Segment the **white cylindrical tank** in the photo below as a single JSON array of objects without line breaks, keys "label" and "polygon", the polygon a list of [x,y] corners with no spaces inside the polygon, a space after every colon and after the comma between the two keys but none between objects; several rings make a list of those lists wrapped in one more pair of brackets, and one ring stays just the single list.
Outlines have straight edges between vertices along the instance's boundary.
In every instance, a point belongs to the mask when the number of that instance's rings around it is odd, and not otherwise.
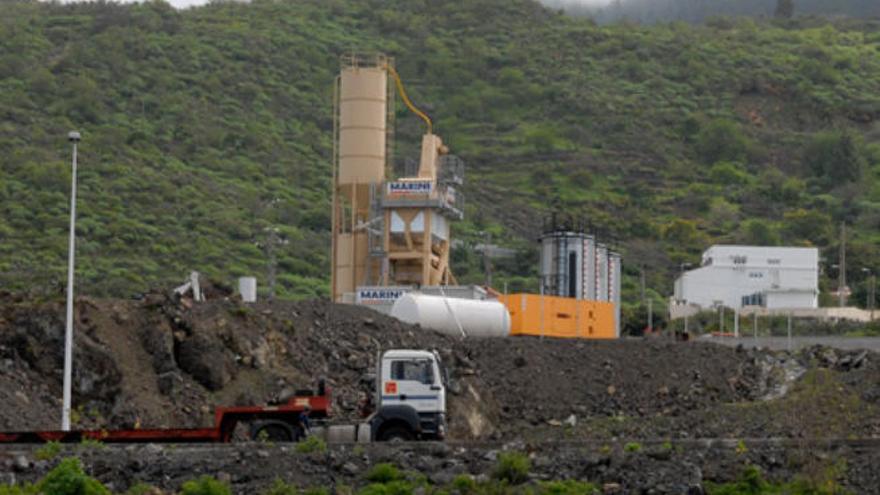
[{"label": "white cylindrical tank", "polygon": [[393,305],[390,315],[402,321],[420,326],[453,336],[461,336],[460,325],[467,337],[507,337],[510,333],[510,316],[505,306],[497,301],[462,299],[411,293],[399,298]]},{"label": "white cylindrical tank", "polygon": [[250,303],[256,302],[257,298],[257,282],[255,277],[241,277],[239,280],[239,291],[243,302]]}]

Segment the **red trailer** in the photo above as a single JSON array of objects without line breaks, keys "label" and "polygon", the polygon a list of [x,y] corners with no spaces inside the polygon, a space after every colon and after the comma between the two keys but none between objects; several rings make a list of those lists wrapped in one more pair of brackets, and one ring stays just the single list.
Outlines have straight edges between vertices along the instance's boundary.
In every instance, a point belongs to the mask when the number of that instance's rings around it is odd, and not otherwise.
[{"label": "red trailer", "polygon": [[43,443],[53,441],[65,443],[78,442],[88,439],[109,443],[223,443],[231,441],[235,430],[240,423],[249,424],[249,436],[253,439],[263,439],[277,441],[298,441],[303,435],[300,415],[308,408],[308,419],[324,419],[330,416],[331,401],[329,391],[319,389],[319,395],[297,395],[278,405],[258,406],[220,407],[215,409],[214,427],[208,428],[164,429],[134,429],[112,430],[0,432],[0,443]]},{"label": "red trailer", "polygon": [[[378,356],[371,407],[364,407],[363,413],[371,412],[362,423],[345,425],[328,425],[324,428],[314,428],[311,433],[321,433],[331,442],[363,442],[401,440],[444,440],[446,432],[446,399],[447,373],[436,351],[402,349],[388,351]],[[116,430],[0,432],[0,443],[43,443],[53,441],[66,443],[93,440],[110,443],[223,443],[232,441],[237,425],[246,424],[249,428],[247,435],[252,440],[298,441],[306,434],[303,423],[309,419],[323,420],[331,417],[331,401],[329,389],[319,382],[317,392],[301,391],[275,405],[216,408],[213,428],[179,429],[138,429]]]}]

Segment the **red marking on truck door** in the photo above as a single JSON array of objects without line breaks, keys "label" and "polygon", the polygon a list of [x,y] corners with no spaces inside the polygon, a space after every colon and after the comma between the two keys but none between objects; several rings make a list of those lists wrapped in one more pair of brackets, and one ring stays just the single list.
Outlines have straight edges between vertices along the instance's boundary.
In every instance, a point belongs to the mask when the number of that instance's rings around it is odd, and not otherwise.
[{"label": "red marking on truck door", "polygon": [[396,395],[397,393],[397,383],[393,381],[389,381],[385,383],[384,391],[385,395]]}]

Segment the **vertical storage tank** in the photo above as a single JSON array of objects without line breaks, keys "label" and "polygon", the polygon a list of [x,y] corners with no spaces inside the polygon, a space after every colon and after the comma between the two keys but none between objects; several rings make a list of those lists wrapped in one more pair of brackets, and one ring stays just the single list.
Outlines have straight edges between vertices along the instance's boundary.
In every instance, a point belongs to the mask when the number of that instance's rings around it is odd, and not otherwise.
[{"label": "vertical storage tank", "polygon": [[614,304],[614,324],[616,337],[620,338],[621,324],[621,291],[622,269],[622,259],[620,254],[615,252],[610,252],[608,256],[609,272],[609,296],[608,300]]},{"label": "vertical storage tank", "polygon": [[581,226],[577,225],[570,221],[562,221],[553,216],[545,225],[543,233],[539,240],[541,247],[541,285],[543,294],[580,299],[585,299],[585,276],[589,276],[588,264],[584,260],[588,248],[587,237]]},{"label": "vertical storage tank", "polygon": [[335,149],[333,224],[333,251],[331,284],[334,301],[341,302],[345,293],[353,293],[358,285],[364,285],[367,272],[369,252],[368,231],[356,227],[369,221],[373,193],[385,179],[388,88],[386,65],[388,61],[384,56],[378,55],[369,59],[353,56],[343,59],[337,90],[337,121]]}]

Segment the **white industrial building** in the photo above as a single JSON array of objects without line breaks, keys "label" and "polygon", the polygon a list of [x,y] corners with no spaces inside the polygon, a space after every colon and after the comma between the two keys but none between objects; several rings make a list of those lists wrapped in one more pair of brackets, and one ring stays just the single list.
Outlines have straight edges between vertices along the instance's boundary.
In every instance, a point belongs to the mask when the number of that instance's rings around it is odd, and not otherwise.
[{"label": "white industrial building", "polygon": [[701,267],[683,273],[675,282],[674,301],[679,304],[709,308],[720,306],[739,309],[745,306],[759,306],[771,309],[798,309],[818,307],[818,266],[819,254],[817,248],[771,247],[724,245],[714,245],[703,253]]}]

